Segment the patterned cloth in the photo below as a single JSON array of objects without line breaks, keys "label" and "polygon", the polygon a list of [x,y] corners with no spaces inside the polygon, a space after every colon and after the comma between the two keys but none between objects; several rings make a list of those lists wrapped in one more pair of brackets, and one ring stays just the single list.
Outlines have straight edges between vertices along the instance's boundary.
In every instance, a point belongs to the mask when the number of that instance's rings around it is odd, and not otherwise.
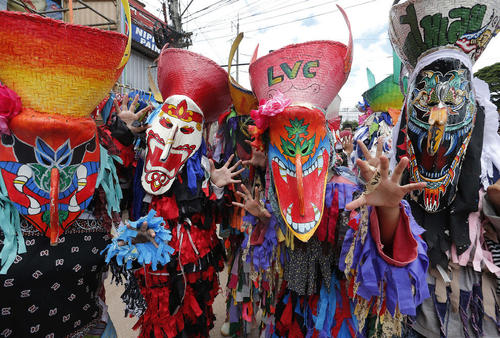
[{"label": "patterned cloth", "polygon": [[[109,241],[110,237],[99,221],[78,219],[59,239],[59,246],[49,246],[49,239],[23,219],[22,226],[27,249],[26,255],[18,256],[6,275],[0,275],[0,337],[25,337],[34,335],[44,337],[78,336],[85,334],[100,321],[103,310],[100,296],[103,291],[102,279],[105,266],[103,257],[99,254]],[[0,241],[4,234],[0,232]]]}]

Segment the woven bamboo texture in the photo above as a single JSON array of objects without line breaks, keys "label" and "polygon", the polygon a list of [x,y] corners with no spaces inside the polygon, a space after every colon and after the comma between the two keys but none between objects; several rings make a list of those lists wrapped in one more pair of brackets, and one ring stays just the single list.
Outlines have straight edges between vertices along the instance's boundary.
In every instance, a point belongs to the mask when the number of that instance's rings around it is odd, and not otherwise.
[{"label": "woven bamboo texture", "polygon": [[68,24],[60,21],[24,13],[0,11],[0,81],[16,92],[22,99],[23,107],[32,109],[39,112],[77,117],[88,116],[105,96],[121,74],[122,68],[118,68],[127,43],[127,37],[121,34],[88,27]]}]

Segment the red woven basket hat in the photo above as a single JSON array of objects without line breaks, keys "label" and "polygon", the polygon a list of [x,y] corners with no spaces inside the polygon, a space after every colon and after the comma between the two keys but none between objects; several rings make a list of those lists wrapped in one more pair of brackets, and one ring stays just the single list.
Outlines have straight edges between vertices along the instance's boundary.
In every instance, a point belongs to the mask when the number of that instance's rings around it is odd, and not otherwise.
[{"label": "red woven basket hat", "polygon": [[297,44],[289,45],[266,55],[251,63],[249,70],[251,86],[258,99],[270,99],[279,91],[292,101],[292,104],[308,104],[325,110],[338,93],[348,77],[352,62],[352,37],[349,20],[341,7],[337,6],[343,15],[349,30],[349,42],[347,46],[339,42],[333,41],[313,41]]},{"label": "red woven basket hat", "polygon": [[199,54],[184,49],[164,48],[161,53],[158,62],[158,83],[160,92],[165,100],[172,95],[184,95],[192,99],[203,112],[205,122],[211,122],[216,121],[219,115],[230,107],[231,100],[228,85],[228,73],[213,61]]}]

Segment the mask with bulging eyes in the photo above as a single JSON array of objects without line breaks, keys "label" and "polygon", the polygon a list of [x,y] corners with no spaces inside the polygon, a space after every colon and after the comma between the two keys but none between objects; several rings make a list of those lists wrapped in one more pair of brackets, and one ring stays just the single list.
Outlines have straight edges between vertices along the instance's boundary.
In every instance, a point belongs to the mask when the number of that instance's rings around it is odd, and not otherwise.
[{"label": "mask with bulging eyes", "polygon": [[415,197],[419,204],[429,212],[437,212],[447,207],[454,199],[461,167],[472,133],[476,116],[476,108],[474,96],[471,86],[471,74],[469,70],[461,61],[451,58],[445,58],[433,62],[423,68],[417,75],[414,82],[410,84],[407,106],[408,111],[407,140],[411,180],[417,182],[426,182],[427,186],[423,192]]},{"label": "mask with bulging eyes", "polygon": [[161,195],[169,190],[176,177],[187,161],[200,147],[202,139],[203,113],[193,100],[186,96],[182,95],[173,95],[166,100],[159,111],[150,123],[151,127],[146,131],[147,145],[144,170],[142,174],[142,185],[146,192],[155,195]]}]

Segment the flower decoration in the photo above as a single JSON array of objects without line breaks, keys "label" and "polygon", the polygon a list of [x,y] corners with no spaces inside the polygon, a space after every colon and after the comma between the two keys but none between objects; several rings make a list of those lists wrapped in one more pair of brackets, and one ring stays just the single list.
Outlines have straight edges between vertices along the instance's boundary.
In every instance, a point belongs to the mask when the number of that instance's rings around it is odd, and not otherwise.
[{"label": "flower decoration", "polygon": [[[158,264],[165,265],[170,262],[170,256],[175,250],[167,244],[172,237],[170,231],[164,227],[165,223],[162,217],[155,217],[156,211],[151,209],[147,215],[134,222],[130,222],[125,225],[121,225],[118,230],[118,234],[112,241],[101,253],[107,251],[106,260],[108,264],[112,258],[116,256],[116,261],[119,266],[126,264],[126,269],[131,269],[134,259],[140,264],[151,264],[152,269],[155,271]],[[140,243],[134,243],[136,238],[141,235],[145,235],[150,234],[151,241]],[[142,228],[147,224],[147,229]],[[154,236],[151,235],[154,231]]]},{"label": "flower decoration", "polygon": [[265,131],[269,126],[269,119],[274,116],[275,116],[284,111],[285,108],[291,104],[291,100],[286,98],[279,90],[271,99],[267,100],[264,99],[260,100],[258,110],[252,110],[250,114],[255,123],[255,126],[249,126],[249,133],[256,138],[252,144],[259,149],[263,150],[263,145],[260,137]]},{"label": "flower decoration", "polygon": [[10,135],[10,130],[8,126],[9,121],[21,111],[22,105],[20,97],[13,91],[5,86],[0,85],[0,134],[5,134]]}]

